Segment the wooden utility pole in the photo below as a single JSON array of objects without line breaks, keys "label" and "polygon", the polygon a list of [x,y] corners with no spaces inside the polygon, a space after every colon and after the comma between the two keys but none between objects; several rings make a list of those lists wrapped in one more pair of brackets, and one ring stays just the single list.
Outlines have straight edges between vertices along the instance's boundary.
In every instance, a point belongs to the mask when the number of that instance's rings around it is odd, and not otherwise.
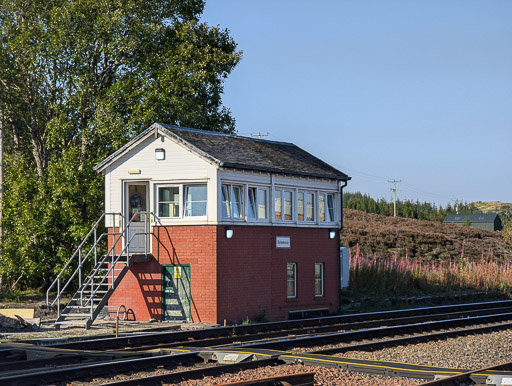
[{"label": "wooden utility pole", "polygon": [[394,197],[393,201],[394,205],[394,217],[396,217],[396,184],[402,181],[400,180],[388,180],[388,182],[393,183],[393,188],[391,188],[391,191],[393,191]]}]

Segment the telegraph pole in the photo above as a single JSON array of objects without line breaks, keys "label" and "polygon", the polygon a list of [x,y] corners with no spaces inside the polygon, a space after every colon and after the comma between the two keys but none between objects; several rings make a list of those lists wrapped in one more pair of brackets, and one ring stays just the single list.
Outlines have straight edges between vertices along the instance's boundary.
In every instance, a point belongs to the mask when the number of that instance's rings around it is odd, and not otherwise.
[{"label": "telegraph pole", "polygon": [[398,183],[402,181],[400,180],[388,180],[388,182],[393,183],[393,188],[390,189],[392,192],[393,190],[394,198],[393,202],[394,206],[394,217],[396,217],[396,190],[397,192],[396,185]]}]

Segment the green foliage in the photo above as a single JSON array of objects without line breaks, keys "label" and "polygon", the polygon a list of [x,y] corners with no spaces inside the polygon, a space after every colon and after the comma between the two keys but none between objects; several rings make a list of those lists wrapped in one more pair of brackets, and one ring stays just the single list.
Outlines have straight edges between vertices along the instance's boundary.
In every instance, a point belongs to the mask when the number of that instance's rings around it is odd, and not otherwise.
[{"label": "green foliage", "polygon": [[263,310],[256,316],[255,321],[258,323],[264,323],[268,321],[266,317],[266,312],[267,311]]},{"label": "green foliage", "polygon": [[248,325],[252,323],[248,316],[242,321],[242,325]]},{"label": "green foliage", "polygon": [[466,227],[470,227],[471,225],[471,219],[470,221],[469,217],[464,217],[464,219],[462,223],[462,226]]},{"label": "green foliage", "polygon": [[222,104],[223,82],[242,57],[228,31],[198,22],[204,6],[203,0],[64,0],[44,1],[0,0],[0,105],[5,133],[4,236],[0,274],[7,282],[24,286],[48,285],[101,213],[103,202],[103,181],[91,168],[155,121],[216,131],[233,132],[235,122],[229,111]]},{"label": "green foliage", "polygon": [[507,221],[503,229],[503,236],[510,246],[512,246],[512,221]]},{"label": "green foliage", "polygon": [[[407,218],[413,218],[423,220],[442,222],[447,214],[455,214],[456,210],[449,204],[445,207],[440,206],[438,207],[434,204],[426,202],[422,203],[418,201],[412,202],[408,200],[403,201],[397,200],[397,216]],[[393,216],[393,202],[388,202],[382,198],[378,201],[365,194],[358,192],[344,192],[343,203],[344,208],[354,209],[386,216]],[[459,213],[464,214],[474,214],[482,212],[473,204],[461,203],[459,206]]]}]

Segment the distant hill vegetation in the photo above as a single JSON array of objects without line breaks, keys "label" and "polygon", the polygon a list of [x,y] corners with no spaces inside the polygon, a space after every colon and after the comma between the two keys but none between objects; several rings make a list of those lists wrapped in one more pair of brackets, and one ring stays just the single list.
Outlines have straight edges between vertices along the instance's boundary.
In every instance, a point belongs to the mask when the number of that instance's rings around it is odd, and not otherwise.
[{"label": "distant hill vegetation", "polygon": [[[405,200],[397,200],[397,217],[442,222],[447,214],[457,214],[457,208],[449,203],[444,207],[435,205],[434,203]],[[384,216],[393,216],[393,202],[389,202],[382,198],[377,200],[368,195],[357,192],[344,192],[344,197],[343,204],[344,208],[358,210],[370,213],[378,214]],[[464,202],[458,204],[458,214],[498,213],[504,225],[512,215],[512,203],[490,202],[478,202],[468,203]]]},{"label": "distant hill vegetation", "polygon": [[364,212],[359,210],[345,209],[344,214],[344,228],[340,234],[342,246],[350,247],[354,254],[359,247],[360,253],[375,255],[379,258],[391,258],[394,254],[398,257],[421,258],[425,261],[454,260],[459,261],[463,250],[463,256],[473,261],[483,259],[487,260],[496,259],[508,261],[511,257],[511,246],[504,240],[502,232],[497,232],[430,221],[386,216]]},{"label": "distant hill vegetation", "polygon": [[485,202],[479,201],[472,203],[475,207],[479,209],[483,213],[492,213],[505,214],[509,219],[512,215],[512,203],[503,203],[499,201],[495,201]]}]

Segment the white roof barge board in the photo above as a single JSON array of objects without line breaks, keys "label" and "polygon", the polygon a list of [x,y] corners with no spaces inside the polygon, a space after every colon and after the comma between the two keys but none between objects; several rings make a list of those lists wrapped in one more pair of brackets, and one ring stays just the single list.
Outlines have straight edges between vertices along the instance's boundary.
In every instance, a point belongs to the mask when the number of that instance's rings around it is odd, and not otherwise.
[{"label": "white roof barge board", "polygon": [[150,136],[161,134],[184,146],[202,158],[218,167],[266,172],[308,177],[314,177],[342,181],[349,181],[351,177],[336,169],[302,149],[291,143],[272,141],[180,127],[171,125],[155,123],[117,151],[94,167],[96,171],[103,172],[110,164],[118,159],[125,153]]}]

